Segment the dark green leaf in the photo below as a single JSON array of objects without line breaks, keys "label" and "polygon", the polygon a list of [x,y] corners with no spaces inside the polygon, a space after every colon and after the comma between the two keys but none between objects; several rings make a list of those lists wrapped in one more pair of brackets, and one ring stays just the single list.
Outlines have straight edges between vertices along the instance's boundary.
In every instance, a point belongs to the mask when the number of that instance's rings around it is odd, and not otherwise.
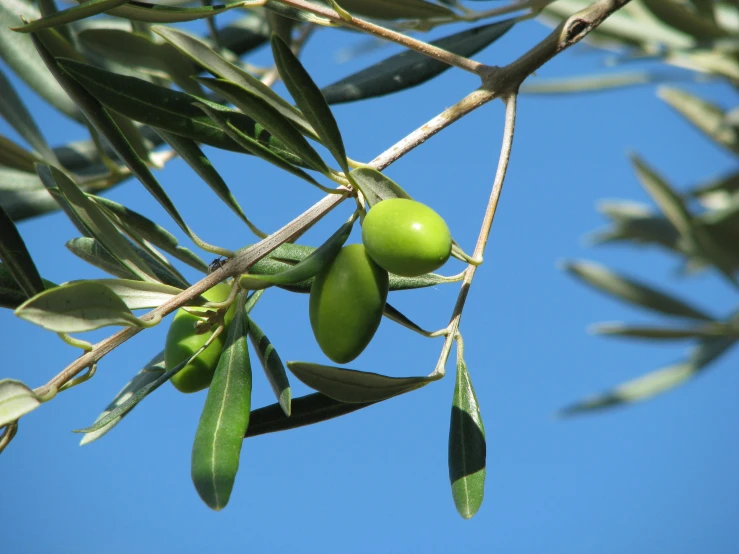
[{"label": "dark green leaf", "polygon": [[298,129],[284,116],[268,102],[261,97],[226,80],[207,78],[195,78],[198,82],[206,86],[215,92],[225,97],[240,109],[246,115],[251,118],[280,140],[290,151],[310,167],[324,174],[329,173],[329,169],[318,153],[310,145]]},{"label": "dark green leaf", "polygon": [[604,267],[595,264],[583,262],[570,262],[563,264],[563,269],[578,278],[605,293],[632,304],[668,315],[708,321],[714,321],[711,316],[696,308],[672,296],[641,283],[610,271]]},{"label": "dark green leaf", "polygon": [[371,207],[383,200],[394,198],[401,198],[410,199],[411,197],[396,183],[380,172],[372,168],[366,167],[352,170],[349,175],[352,183],[356,184]]},{"label": "dark green leaf", "polygon": [[27,18],[35,18],[41,16],[32,4],[2,0],[0,4],[0,57],[26,84],[54,107],[62,113],[79,121],[83,119],[79,110],[52,75],[47,71],[44,63],[39,57],[29,36],[16,33],[10,29],[22,24],[19,13]]},{"label": "dark green leaf", "polygon": [[0,135],[0,166],[4,166],[26,172],[32,172],[34,169],[34,164],[41,161],[38,157],[5,136]]},{"label": "dark green leaf", "polygon": [[[103,419],[111,412],[120,406],[139,391],[150,384],[165,373],[164,362],[164,352],[162,351],[149,362],[126,384],[96,420],[97,422]],[[110,431],[114,427],[119,423],[121,419],[127,415],[134,406],[131,406],[129,409],[121,413],[98,430],[87,433],[83,436],[80,442],[80,446],[91,443]]]},{"label": "dark green leaf", "polygon": [[[449,65],[414,51],[407,51],[391,57],[368,68],[345,78],[323,89],[323,94],[329,104],[342,103],[380,96],[403,90],[423,83],[449,69]],[[469,29],[431,42],[431,44],[467,58],[478,52],[505,34],[514,24],[516,20],[506,20]]]},{"label": "dark green leaf", "polygon": [[338,0],[339,6],[350,13],[383,20],[412,19],[431,19],[435,18],[456,19],[456,14],[447,8],[442,6],[421,0]]},{"label": "dark green leaf", "polygon": [[110,11],[109,14],[131,20],[152,23],[174,23],[191,21],[211,17],[235,8],[248,7],[257,7],[263,4],[263,0],[242,0],[222,5],[194,7],[178,7],[135,1],[129,1],[126,5],[118,7]]},{"label": "dark green leaf", "polygon": [[348,403],[337,401],[318,392],[301,397],[292,400],[290,417],[285,416],[281,405],[277,403],[255,410],[251,413],[250,422],[245,438],[281,431],[293,429],[329,420],[361,409],[375,404],[375,402],[357,403]]},{"label": "dark green leaf", "polygon": [[0,97],[0,114],[11,126],[42,158],[51,163],[56,162],[56,157],[46,142],[34,119],[28,111],[22,100],[18,95],[11,83],[0,69],[0,89],[3,93]]},{"label": "dark green leaf", "polygon": [[436,379],[427,377],[390,377],[379,374],[304,362],[287,362],[288,368],[298,379],[308,386],[324,394],[342,402],[355,402],[364,403],[381,401],[422,387]]},{"label": "dark green leaf", "polygon": [[643,0],[644,6],[661,21],[671,28],[685,33],[698,41],[709,40],[725,37],[730,34],[716,25],[715,21],[702,17],[683,5],[673,0]]},{"label": "dark green leaf", "polygon": [[710,338],[700,342],[688,360],[653,372],[625,383],[605,393],[588,398],[565,408],[559,413],[563,416],[568,416],[591,412],[644,400],[677,386],[701,373],[712,362],[722,355],[737,341],[733,338]]},{"label": "dark green leaf", "polygon": [[282,79],[301,111],[312,127],[317,132],[326,148],[330,151],[345,173],[349,172],[344,144],[337,123],[322,93],[291,49],[280,37],[274,34],[271,41],[274,59]]},{"label": "dark green leaf", "polygon": [[334,259],[350,235],[354,219],[344,224],[321,246],[303,260],[282,272],[272,275],[257,275],[245,274],[240,277],[239,283],[242,288],[251,290],[264,288],[274,285],[292,285],[313,277]]},{"label": "dark green leaf", "polygon": [[168,27],[155,26],[151,30],[158,34],[213,74],[259,96],[288,119],[295,124],[305,133],[315,137],[315,132],[308,124],[298,110],[287,102],[269,87],[265,85],[258,79],[227,60],[199,39],[185,33],[181,30]]},{"label": "dark green leaf", "polygon": [[225,346],[218,363],[205,403],[195,437],[192,454],[192,480],[199,495],[210,508],[220,511],[228,503],[238,468],[243,439],[248,427],[251,401],[252,376],[246,339],[246,322],[243,310],[239,308],[229,328]]},{"label": "dark green leaf", "polygon": [[104,285],[92,282],[78,282],[59,286],[40,293],[23,303],[15,310],[15,314],[25,320],[58,333],[76,333],[94,330],[106,326],[141,326],[141,322],[131,313],[124,301]]},{"label": "dark green leaf", "polygon": [[285,368],[276,350],[269,339],[257,324],[251,318],[247,318],[248,334],[257,353],[266,376],[269,382],[281,408],[285,415],[289,417],[291,414],[291,406],[292,394],[291,389]]},{"label": "dark green leaf", "polygon": [[486,471],[486,445],[484,428],[479,406],[465,362],[460,358],[457,364],[457,376],[453,399],[449,439],[449,472],[454,502],[458,512],[463,518],[468,519],[475,515],[481,505],[483,500]]},{"label": "dark green leaf", "polygon": [[401,312],[388,303],[386,303],[383,310],[383,315],[401,325],[423,335],[427,335],[430,333],[423,329],[412,321]]},{"label": "dark green leaf", "polygon": [[[4,263],[0,263],[0,307],[4,308],[13,309],[17,307],[30,297],[18,284]],[[45,288],[48,289],[57,286],[55,283],[42,278]]]},{"label": "dark green leaf", "polygon": [[279,0],[266,0],[263,8],[280,15],[295,20],[325,26],[333,26],[334,24],[331,20],[314,14],[308,11],[302,10],[286,5]]},{"label": "dark green leaf", "polygon": [[13,222],[0,205],[0,259],[7,270],[21,289],[30,297],[44,290],[45,287],[31,256],[26,247],[25,243]]},{"label": "dark green leaf", "polygon": [[55,27],[90,17],[107,11],[126,3],[129,0],[87,0],[79,5],[32,21],[26,24],[12,29],[21,33],[28,33],[47,28]]},{"label": "dark green leaf", "polygon": [[595,334],[600,335],[649,340],[679,340],[723,336],[731,336],[739,338],[739,328],[733,326],[716,323],[699,326],[676,328],[672,327],[636,326],[631,326],[618,323],[600,324],[591,327],[590,331]]}]

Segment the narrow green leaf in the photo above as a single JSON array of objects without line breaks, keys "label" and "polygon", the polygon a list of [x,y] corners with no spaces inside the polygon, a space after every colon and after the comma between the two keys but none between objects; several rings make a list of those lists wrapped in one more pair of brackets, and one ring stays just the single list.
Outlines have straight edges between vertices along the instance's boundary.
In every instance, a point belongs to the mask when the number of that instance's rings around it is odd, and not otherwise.
[{"label": "narrow green leaf", "polygon": [[646,285],[613,272],[602,266],[587,262],[567,262],[562,265],[564,270],[601,291],[619,299],[643,308],[674,316],[709,321],[713,321],[712,317],[704,312],[672,296]]},{"label": "narrow green leaf", "polygon": [[416,324],[401,312],[388,303],[386,303],[383,310],[383,316],[384,316],[399,324],[420,334],[425,336],[430,333]]},{"label": "narrow green leaf", "polygon": [[44,159],[51,163],[56,163],[56,157],[46,142],[32,115],[31,115],[10,81],[6,77],[0,68],[0,89],[3,93],[0,97],[0,114],[21,137]]},{"label": "narrow green leaf", "polygon": [[292,362],[288,361],[287,365],[291,372],[301,381],[308,386],[336,400],[343,402],[355,402],[364,403],[381,401],[422,387],[435,379],[427,377],[390,377],[379,374],[304,362]]},{"label": "narrow green leaf", "polygon": [[619,323],[603,323],[591,327],[590,332],[597,335],[649,340],[678,340],[725,336],[729,336],[739,338],[739,328],[718,323],[699,326],[676,328],[626,325]]},{"label": "narrow green leaf", "polygon": [[[21,288],[4,263],[0,263],[0,308],[14,309],[28,299],[29,295]],[[42,281],[46,289],[57,286],[57,284],[42,278]]]},{"label": "narrow green leaf", "polygon": [[265,85],[258,79],[227,60],[199,39],[180,30],[168,27],[154,26],[151,30],[161,36],[171,44],[213,74],[259,96],[293,123],[306,134],[317,137],[314,131],[296,108],[286,101],[271,88]]},{"label": "narrow green leaf", "polygon": [[28,296],[32,296],[44,290],[45,286],[26,246],[15,225],[2,207],[0,205],[0,259],[7,270],[19,286]]},{"label": "narrow green leaf", "polygon": [[429,19],[440,18],[453,20],[458,18],[454,12],[445,7],[421,0],[337,0],[339,5],[350,13],[383,20],[412,19]]},{"label": "narrow green leaf", "polygon": [[563,416],[570,416],[618,406],[647,399],[681,384],[701,373],[708,365],[719,357],[735,344],[736,338],[710,338],[700,342],[688,360],[653,372],[625,383],[605,393],[593,396],[564,408],[559,414]]},{"label": "narrow green leaf", "polygon": [[[96,422],[100,421],[111,412],[129,399],[138,391],[147,386],[165,373],[164,362],[164,353],[163,351],[158,354],[141,369],[121,390],[110,403],[96,420]],[[128,414],[133,407],[132,405],[130,409],[120,414],[98,430],[87,433],[83,436],[80,442],[80,446],[88,444],[98,439],[107,433],[120,422],[120,420]]]},{"label": "narrow green leaf", "polygon": [[21,382],[13,379],[2,379],[0,382],[0,427],[4,426],[16,420],[37,408],[43,402],[31,389]]},{"label": "narrow green leaf", "polygon": [[287,417],[291,416],[291,406],[292,394],[291,389],[285,368],[276,350],[269,339],[259,326],[250,318],[247,319],[249,336],[256,351],[267,378],[282,410]]},{"label": "narrow green leaf", "polygon": [[44,63],[35,49],[30,36],[17,33],[10,29],[23,23],[18,14],[22,15],[27,18],[35,18],[41,15],[32,4],[23,2],[11,2],[11,0],[1,0],[0,5],[0,56],[10,69],[45,100],[62,113],[75,120],[82,121],[82,116],[79,110],[52,75],[47,71]]},{"label": "narrow green leaf", "polygon": [[106,326],[120,325],[125,326],[142,326],[141,322],[131,313],[124,301],[104,285],[92,282],[78,282],[59,286],[40,293],[20,305],[14,312],[18,317],[52,331],[60,333],[76,333],[94,330]]},{"label": "narrow green leaf", "polygon": [[349,175],[352,182],[357,185],[367,201],[370,207],[383,200],[394,198],[400,198],[411,199],[411,197],[396,183],[380,172],[372,168],[366,167],[352,170]]},{"label": "narrow green leaf", "polygon": [[258,7],[264,4],[264,0],[242,0],[222,5],[194,7],[179,7],[135,1],[130,1],[124,5],[110,10],[108,14],[131,20],[152,23],[176,23],[208,18],[235,8],[241,8]]},{"label": "narrow green leaf", "polygon": [[146,263],[136,252],[99,207],[83,193],[69,177],[55,167],[39,165],[38,170],[40,174],[47,170],[77,216],[94,237],[125,267],[140,279],[148,281],[158,280]]},{"label": "narrow green leaf", "polygon": [[55,27],[84,19],[110,10],[128,2],[128,0],[87,0],[81,4],[32,21],[24,25],[11,29],[21,33],[28,33],[37,31],[42,29]]},{"label": "narrow green leaf", "polygon": [[[323,94],[329,104],[348,102],[390,94],[419,85],[448,70],[451,66],[414,51],[406,51],[386,59],[368,68],[347,77],[322,89]],[[504,35],[516,22],[512,19],[471,28],[429,43],[433,45],[459,55],[468,57],[478,52]]]},{"label": "narrow green leaf", "polygon": [[153,221],[123,205],[104,197],[89,195],[91,199],[108,213],[119,228],[128,234],[133,234],[147,241],[183,262],[200,271],[207,272],[209,265],[188,248],[180,246],[175,236]]},{"label": "narrow green leaf", "polygon": [[133,310],[147,308],[155,308],[170,300],[175,296],[184,291],[182,289],[159,283],[122,279],[96,279],[95,280],[73,281],[69,283],[95,283],[106,286],[110,290],[123,301],[129,310]]},{"label": "narrow green leaf", "polygon": [[288,285],[295,284],[315,276],[319,272],[334,259],[350,235],[354,220],[343,224],[327,241],[299,263],[282,272],[272,275],[259,275],[245,274],[240,277],[239,284],[244,289],[251,290],[264,288],[274,285]]},{"label": "narrow green leaf", "polygon": [[238,468],[243,438],[248,428],[251,402],[252,375],[246,339],[246,324],[243,310],[239,308],[229,328],[228,336],[211,384],[196,433],[192,453],[192,480],[199,495],[208,506],[217,511],[225,507],[230,497]]},{"label": "narrow green leaf", "polygon": [[36,155],[30,152],[5,136],[0,135],[0,166],[4,166],[26,172],[30,172],[34,171],[34,164],[41,161]]},{"label": "narrow green leaf", "polygon": [[232,122],[232,114],[217,111],[204,104],[195,104],[196,107],[206,114],[223,130],[226,135],[242,148],[246,151],[265,160],[290,173],[303,179],[313,185],[319,188],[323,188],[316,180],[307,173],[294,165],[295,160],[291,159],[292,155],[287,158],[284,151],[277,151],[266,147],[260,142],[254,139],[237,128]]},{"label": "narrow green leaf", "polygon": [[295,20],[329,27],[335,25],[331,20],[314,14],[308,11],[302,10],[286,5],[279,0],[267,0],[264,5],[264,8],[279,15]]},{"label": "narrow green leaf", "polygon": [[458,512],[465,520],[473,517],[480,507],[483,500],[486,471],[486,445],[484,428],[479,406],[464,359],[459,358],[457,364],[457,376],[453,399],[449,438],[449,472],[454,502]]},{"label": "narrow green leaf", "polygon": [[193,140],[159,130],[158,132],[162,137],[177,153],[219,197],[258,237],[264,235],[252,223],[247,217],[226,183],[222,178],[211,162]]},{"label": "narrow green leaf", "polygon": [[682,90],[670,87],[659,87],[658,96],[689,121],[693,125],[715,142],[736,154],[739,154],[739,130],[733,127],[724,124],[725,112],[718,106]]},{"label": "narrow green leaf", "polygon": [[321,91],[287,44],[277,35],[273,34],[271,42],[275,62],[281,77],[291,95],[305,117],[344,171],[348,173],[349,169],[342,137],[335,119]]},{"label": "narrow green leaf", "polygon": [[649,71],[630,71],[626,72],[609,73],[561,78],[541,79],[532,79],[521,87],[520,92],[524,94],[566,94],[588,92],[596,92],[667,81],[678,78],[669,74]]},{"label": "narrow green leaf", "polygon": [[281,431],[293,429],[325,421],[342,416],[375,404],[375,402],[359,403],[348,403],[337,401],[318,392],[301,397],[292,400],[290,418],[285,415],[281,405],[277,403],[252,411],[249,426],[245,438]]},{"label": "narrow green leaf", "polygon": [[326,174],[331,171],[320,156],[293,124],[268,102],[261,97],[226,80],[196,77],[195,80],[234,103],[242,112],[265,128],[271,134],[276,137],[294,154],[310,167],[322,173]]},{"label": "narrow green leaf", "polygon": [[716,25],[715,21],[702,17],[683,5],[678,3],[673,0],[642,0],[644,6],[659,19],[671,28],[681,31],[691,36],[697,41],[706,41],[725,37],[730,34]]},{"label": "narrow green leaf", "polygon": [[713,178],[691,189],[689,193],[691,196],[699,198],[702,205],[714,208],[725,207],[730,199],[739,189],[739,172],[732,172],[717,178]]}]

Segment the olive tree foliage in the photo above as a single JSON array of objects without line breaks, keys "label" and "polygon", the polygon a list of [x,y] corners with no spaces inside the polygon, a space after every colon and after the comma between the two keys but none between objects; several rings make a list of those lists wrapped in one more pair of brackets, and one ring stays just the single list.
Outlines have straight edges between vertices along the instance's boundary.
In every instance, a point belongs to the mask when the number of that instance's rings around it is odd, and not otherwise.
[{"label": "olive tree foliage", "polygon": [[[174,0],[155,4],[131,0],[89,0],[61,9],[52,1],[0,0],[0,55],[6,68],[58,111],[89,130],[90,140],[51,148],[9,79],[0,72],[0,114],[25,142],[22,146],[0,135],[0,304],[83,351],[79,357],[36,389],[16,380],[0,380],[0,451],[12,441],[21,417],[93,376],[104,356],[175,311],[200,320],[192,333],[205,337],[183,363],[165,364],[165,352],[153,354],[90,428],[83,429],[82,445],[102,437],[147,396],[195,361],[216,351],[216,365],[194,441],[191,473],[197,492],[209,507],[221,510],[229,500],[244,438],[318,423],[421,388],[444,377],[451,350],[456,345],[456,376],[449,435],[449,470],[454,503],[463,518],[474,516],[482,501],[485,476],[485,435],[479,408],[465,360],[460,324],[469,289],[484,255],[513,144],[517,96],[526,78],[563,50],[587,37],[618,47],[623,56],[657,55],[667,62],[733,81],[738,73],[731,48],[737,8],[704,0],[594,0],[527,0],[500,5],[419,0],[243,0],[220,5]],[[269,301],[270,286],[304,294],[335,259],[351,229],[377,203],[412,195],[381,172],[432,136],[496,98],[506,103],[498,168],[473,252],[467,253],[454,241],[450,253],[468,265],[460,275],[388,276],[390,291],[444,284],[461,287],[447,326],[434,332],[422,329],[388,303],[382,307],[385,317],[442,343],[438,363],[430,374],[400,378],[305,362],[284,362],[250,313],[257,301]],[[654,242],[686,257],[691,267],[715,266],[732,281],[736,259],[730,256],[726,213],[737,178],[692,191],[710,210],[694,216],[686,200],[638,159],[634,166],[665,216],[621,204],[607,208],[615,227],[603,240]],[[349,157],[329,105],[394,93],[425,82],[451,68],[477,75],[480,86],[368,162]],[[320,201],[270,235],[254,226],[202,149],[203,145],[249,155],[253,163],[269,163],[326,193]],[[697,356],[673,375],[694,373],[732,344],[733,327],[662,293],[586,264],[571,264],[569,269],[598,287],[649,308],[698,322],[686,329],[624,330],[620,334],[650,333],[657,338],[698,337]],[[179,155],[256,237],[232,252],[195,235],[152,172]],[[354,31],[402,46],[406,50],[320,90],[298,58],[301,47],[313,32]],[[66,244],[72,253],[113,277],[55,284],[40,276],[14,223],[61,208],[80,233]],[[541,15],[556,20],[553,32],[505,67],[482,65],[471,57],[522,21]],[[662,96],[724,146],[737,151],[732,115],[679,91],[668,88]],[[139,182],[169,214],[167,221],[155,221],[103,196],[106,190],[125,181]],[[542,82],[528,92],[566,92],[643,83],[654,76],[630,73],[562,82]],[[351,219],[317,248],[296,243],[304,232],[335,207],[346,202],[356,208]],[[251,409],[251,367],[247,335],[275,393],[275,405]],[[422,31],[464,22],[466,28],[432,42],[424,41]],[[109,326],[122,328],[94,345],[80,338],[80,333]],[[258,68],[248,60],[257,49],[271,49],[272,65]],[[293,399],[290,386],[292,376],[317,392]],[[178,23],[206,19],[209,31],[200,37]],[[204,273],[200,281],[190,284],[177,268],[183,264]],[[176,226],[201,252],[183,247],[168,229]],[[227,284],[225,299],[215,303],[212,289],[221,282]],[[291,98],[280,97],[270,86],[283,80]],[[637,398],[631,393],[600,401],[600,405]],[[313,144],[322,144],[331,161],[318,154]],[[231,11],[224,26],[217,16]]]},{"label": "olive tree foliage", "polygon": [[[719,148],[739,156],[739,107],[727,110],[680,87],[678,81],[722,82],[735,89],[739,80],[739,59],[736,54],[736,39],[739,32],[737,4],[708,1],[641,0],[632,2],[607,20],[588,38],[601,45],[618,47],[613,65],[619,66],[641,58],[656,58],[665,65],[649,71],[614,71],[525,85],[521,90],[536,93],[569,93],[657,83],[656,95]],[[712,176],[680,192],[637,152],[630,155],[635,177],[653,201],[653,206],[631,201],[602,201],[598,207],[610,224],[588,237],[592,245],[619,245],[634,248],[663,250],[678,259],[682,276],[689,277],[708,270],[714,270],[733,287],[737,287],[736,273],[739,267],[739,172],[735,170],[717,177],[710,167],[706,169]],[[602,323],[591,328],[597,335],[661,343],[665,341],[693,341],[695,345],[685,359],[568,406],[560,412],[565,416],[589,413],[647,399],[696,377],[734,346],[739,335],[739,322],[736,311],[717,316],[699,307],[700,299],[689,301],[654,286],[589,261],[572,261],[563,264],[563,269],[581,281],[618,300],[642,308],[663,320],[652,325],[631,325],[623,323]],[[548,7],[545,15],[557,21],[588,4],[580,0],[564,0]]]}]

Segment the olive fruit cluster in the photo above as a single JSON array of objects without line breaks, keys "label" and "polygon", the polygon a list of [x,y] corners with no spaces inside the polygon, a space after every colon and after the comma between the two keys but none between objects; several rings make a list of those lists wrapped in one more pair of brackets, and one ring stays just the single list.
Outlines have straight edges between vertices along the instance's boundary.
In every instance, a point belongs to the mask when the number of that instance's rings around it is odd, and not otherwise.
[{"label": "olive fruit cluster", "polygon": [[[204,321],[216,312],[203,308],[181,308],[177,312],[169,329],[165,345],[165,367],[169,370],[188,359],[205,344],[212,334],[212,330],[200,334],[196,334],[196,324]],[[235,314],[235,302],[224,316],[225,329],[218,335],[208,347],[170,379],[173,385],[181,392],[190,393],[205,389],[210,385],[226,340],[228,326]],[[232,287],[225,283],[220,283],[201,295],[210,302],[224,302],[228,297]]]},{"label": "olive fruit cluster", "polygon": [[409,199],[395,198],[382,201],[370,209],[363,222],[362,243],[343,247],[337,256],[315,278],[311,288],[309,313],[313,333],[320,348],[332,361],[343,364],[352,361],[365,349],[379,327],[388,293],[389,281],[388,272],[407,277],[414,277],[436,270],[449,259],[452,243],[451,234],[444,220],[428,206]]}]

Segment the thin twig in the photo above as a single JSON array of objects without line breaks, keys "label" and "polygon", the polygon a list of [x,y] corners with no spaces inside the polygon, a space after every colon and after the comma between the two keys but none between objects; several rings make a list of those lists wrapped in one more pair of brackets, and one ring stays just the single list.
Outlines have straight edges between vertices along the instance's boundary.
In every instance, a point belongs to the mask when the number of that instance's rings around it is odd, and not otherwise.
[{"label": "thin twig", "polygon": [[341,26],[352,28],[401,45],[447,64],[478,75],[480,69],[486,67],[482,64],[419,40],[353,16],[349,19],[345,19],[333,9],[317,4],[303,0],[280,0],[282,4],[288,5],[323,17]]},{"label": "thin twig", "polygon": [[[505,124],[500,156],[490,196],[474,251],[473,257],[482,258],[487,243],[502,190],[510,158],[514,135],[517,105],[517,94],[511,94],[504,99],[506,105]],[[440,357],[432,376],[444,374],[446,364],[452,344],[457,336],[462,314],[471,283],[478,266],[470,264],[466,270],[450,322]]]}]

